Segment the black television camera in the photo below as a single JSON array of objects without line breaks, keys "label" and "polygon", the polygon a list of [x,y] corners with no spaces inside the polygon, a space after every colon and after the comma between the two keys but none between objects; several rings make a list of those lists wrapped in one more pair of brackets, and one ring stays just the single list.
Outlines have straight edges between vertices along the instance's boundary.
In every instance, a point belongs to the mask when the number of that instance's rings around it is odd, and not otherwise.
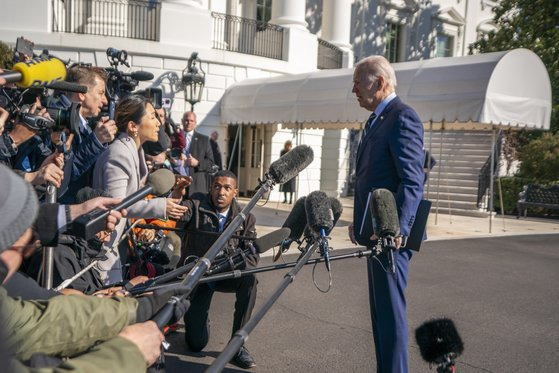
[{"label": "black television camera", "polygon": [[[80,118],[79,117],[80,103],[63,103],[59,102],[58,92],[62,91],[71,90],[84,87],[71,85],[64,82],[57,81],[41,86],[34,86],[26,88],[22,88],[13,86],[4,86],[0,87],[0,106],[10,113],[7,127],[8,131],[14,123],[20,122],[25,124],[31,129],[35,131],[62,131],[67,128],[73,133],[79,133]],[[28,60],[45,61],[51,58],[47,50],[44,50],[40,56],[36,56],[33,52],[33,43],[21,37],[17,39],[13,62],[19,62]],[[50,118],[42,116],[29,112],[30,107],[37,102],[39,101],[41,107],[46,108]]]},{"label": "black television camera", "polygon": [[114,119],[116,105],[118,101],[132,94],[142,95],[149,98],[153,103],[155,108],[162,108],[162,90],[157,88],[150,88],[133,92],[137,87],[140,81],[149,81],[155,77],[152,73],[144,71],[136,71],[129,73],[125,73],[117,69],[119,65],[130,67],[127,61],[128,53],[124,50],[120,50],[113,48],[108,48],[106,52],[111,67],[105,69],[108,73],[106,94],[108,99],[108,115],[110,119]]}]

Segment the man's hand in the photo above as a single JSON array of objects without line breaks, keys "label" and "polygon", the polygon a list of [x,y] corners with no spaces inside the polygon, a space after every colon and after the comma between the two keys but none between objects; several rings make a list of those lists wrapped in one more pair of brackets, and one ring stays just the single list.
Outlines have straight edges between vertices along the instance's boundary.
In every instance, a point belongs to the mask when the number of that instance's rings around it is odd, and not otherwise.
[{"label": "man's hand", "polygon": [[[104,210],[108,210],[113,206],[118,204],[122,202],[122,199],[113,198],[105,197],[96,197],[78,205],[70,205],[70,211],[72,220],[97,208]],[[126,210],[116,211],[118,210],[111,210],[107,218],[106,230],[110,232],[114,230],[120,219],[126,216]]]},{"label": "man's hand", "polygon": [[0,135],[3,133],[6,121],[7,121],[9,116],[9,112],[3,108],[1,106],[0,109]]},{"label": "man's hand", "polygon": [[95,128],[95,135],[100,142],[104,144],[104,143],[108,143],[113,141],[117,132],[117,128],[115,120],[111,120],[107,117],[102,117]]},{"label": "man's hand", "polygon": [[[401,247],[402,241],[402,236],[397,236],[395,239],[395,249],[397,250]],[[373,234],[370,238],[371,240],[376,241],[380,238],[375,234]]]},{"label": "man's hand", "polygon": [[142,242],[148,242],[152,241],[155,237],[156,232],[155,231],[154,229],[142,229],[142,230],[138,235],[138,240]]},{"label": "man's hand", "polygon": [[64,167],[64,154],[58,152],[54,152],[45,159],[41,165],[41,167],[45,166],[49,164],[54,164],[61,169],[65,168]]},{"label": "man's hand", "polygon": [[354,233],[354,225],[352,222],[348,227],[348,233],[350,241],[354,244],[357,244]]},{"label": "man's hand", "polygon": [[118,335],[130,341],[136,345],[142,354],[147,365],[150,366],[155,363],[160,355],[160,346],[164,339],[164,336],[153,321],[147,321],[147,322],[131,325],[124,328]]},{"label": "man's hand", "polygon": [[[64,177],[64,173],[59,164],[63,164],[63,155],[61,154],[55,153],[48,157],[37,171],[25,174],[24,179],[34,185],[43,185],[47,183],[51,183],[53,185],[57,188],[59,188]],[[62,156],[62,160],[60,160],[59,156]]]},{"label": "man's hand", "polygon": [[180,219],[188,210],[188,208],[179,204],[181,199],[166,198],[166,213],[167,217],[176,220]]},{"label": "man's hand", "polygon": [[199,161],[194,157],[191,155],[190,154],[186,160],[186,164],[191,167],[197,167],[199,165]]}]

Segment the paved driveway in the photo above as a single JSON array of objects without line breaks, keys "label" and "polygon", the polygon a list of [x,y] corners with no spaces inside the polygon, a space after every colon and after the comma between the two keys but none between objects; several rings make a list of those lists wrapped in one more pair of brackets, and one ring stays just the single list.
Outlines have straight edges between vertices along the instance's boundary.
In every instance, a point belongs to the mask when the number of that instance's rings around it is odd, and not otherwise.
[{"label": "paved driveway", "polygon": [[[552,372],[559,366],[559,254],[559,234],[426,242],[419,253],[413,256],[408,291],[408,316],[410,324],[410,372],[434,372],[421,359],[414,337],[414,330],[425,320],[444,316],[453,319],[465,345],[465,352],[458,360],[458,372]],[[296,278],[252,333],[247,344],[258,364],[253,372],[375,372],[375,365],[366,286],[366,271],[364,259],[347,259],[332,263],[333,287],[326,295],[315,288],[312,279],[312,266],[305,266]],[[168,338],[173,344],[167,359],[168,372],[202,372],[224,348],[230,335],[234,299],[232,295],[216,293],[211,311],[211,341],[204,353],[191,353],[186,350],[181,331]],[[256,310],[272,294],[286,270],[260,274]],[[326,284],[324,265],[316,267],[316,282],[323,288]],[[227,372],[243,371],[228,364]],[[270,258],[264,258],[262,265],[270,264]]]}]

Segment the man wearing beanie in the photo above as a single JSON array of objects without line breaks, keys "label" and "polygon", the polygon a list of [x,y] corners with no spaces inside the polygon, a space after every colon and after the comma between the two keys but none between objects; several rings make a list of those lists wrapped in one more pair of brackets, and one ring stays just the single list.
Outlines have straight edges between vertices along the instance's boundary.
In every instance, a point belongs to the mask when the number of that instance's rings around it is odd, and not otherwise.
[{"label": "man wearing beanie", "polygon": [[[107,371],[116,372],[142,372],[158,358],[163,336],[154,322],[133,323],[146,320],[159,309],[161,302],[165,302],[168,296],[158,298],[154,295],[145,301],[129,298],[103,298],[80,296],[59,296],[47,301],[26,302],[8,296],[4,288],[0,287],[0,336],[2,357],[6,358],[8,371],[30,371],[23,363],[28,360],[36,353],[62,357],[76,357],[62,361],[57,369],[85,372]],[[31,254],[38,245],[31,227],[37,215],[38,203],[32,187],[8,168],[0,165],[0,179],[2,183],[0,190],[0,282],[4,282],[18,269],[24,257]]]}]

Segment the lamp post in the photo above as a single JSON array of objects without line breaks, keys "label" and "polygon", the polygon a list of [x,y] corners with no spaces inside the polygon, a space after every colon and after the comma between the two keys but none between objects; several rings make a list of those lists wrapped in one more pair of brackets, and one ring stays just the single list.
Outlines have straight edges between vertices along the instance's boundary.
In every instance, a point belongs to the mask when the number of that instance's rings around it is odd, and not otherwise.
[{"label": "lamp post", "polygon": [[192,112],[195,104],[201,101],[203,89],[205,84],[205,73],[201,67],[201,61],[198,56],[198,52],[193,52],[188,60],[188,64],[182,73],[182,82],[184,93],[184,97],[185,101],[190,102]]}]

